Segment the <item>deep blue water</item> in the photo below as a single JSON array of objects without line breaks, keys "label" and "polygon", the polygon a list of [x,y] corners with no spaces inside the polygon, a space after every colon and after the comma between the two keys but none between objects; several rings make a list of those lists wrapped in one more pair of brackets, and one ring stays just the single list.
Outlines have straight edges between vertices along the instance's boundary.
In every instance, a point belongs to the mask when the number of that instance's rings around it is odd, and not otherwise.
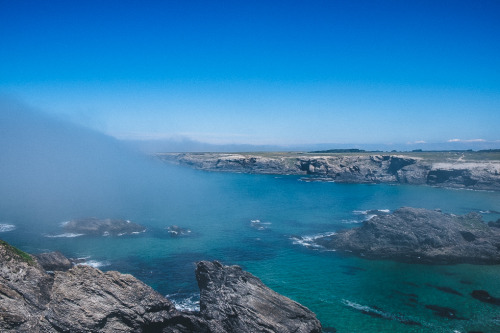
[{"label": "deep blue water", "polygon": [[[81,257],[105,270],[115,270],[132,274],[181,305],[195,307],[198,290],[194,276],[194,263],[199,260],[219,260],[226,264],[238,264],[258,277],[271,288],[305,305],[315,312],[325,327],[331,326],[342,332],[465,332],[475,330],[490,332],[500,331],[500,307],[479,302],[469,295],[473,289],[483,289],[500,298],[500,265],[490,266],[461,265],[433,266],[404,264],[387,261],[370,261],[308,246],[316,235],[358,226],[367,216],[363,211],[374,209],[394,210],[403,206],[440,209],[447,213],[462,214],[470,212],[500,211],[500,193],[442,189],[423,186],[340,184],[324,182],[305,182],[294,176],[255,175],[206,172],[171,166],[162,166],[137,175],[137,179],[123,182],[120,187],[97,199],[61,196],[60,200],[47,202],[44,210],[31,210],[28,204],[21,214],[18,206],[3,204],[0,214],[0,224],[5,226],[0,238],[31,253],[58,250],[70,257]],[[144,234],[116,237],[49,237],[62,234],[61,223],[67,220],[90,216],[105,218],[123,218],[147,226]],[[454,308],[462,320],[438,317],[425,305],[437,305]],[[191,230],[188,236],[174,238],[164,229],[172,224]],[[483,213],[485,221],[499,219],[499,214]],[[463,295],[443,291],[440,287],[450,287]],[[409,325],[410,321],[418,322],[423,326]],[[5,225],[13,225],[16,229],[10,230]]]}]

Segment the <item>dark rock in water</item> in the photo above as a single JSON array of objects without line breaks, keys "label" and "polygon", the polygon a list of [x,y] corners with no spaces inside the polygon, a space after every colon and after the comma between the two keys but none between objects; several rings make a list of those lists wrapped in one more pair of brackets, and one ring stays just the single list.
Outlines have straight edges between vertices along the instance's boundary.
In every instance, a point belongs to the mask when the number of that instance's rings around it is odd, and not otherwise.
[{"label": "dark rock in water", "polygon": [[321,326],[314,313],[303,306],[273,291],[267,287],[257,278],[251,274],[242,270],[239,266],[225,266],[216,261],[212,262],[202,261],[197,264],[196,275],[200,289],[200,315],[208,321],[210,328],[214,332],[321,332]]},{"label": "dark rock in water", "polygon": [[185,236],[190,234],[191,232],[191,230],[183,228],[180,227],[176,225],[173,225],[166,228],[167,229],[170,236],[174,237]]},{"label": "dark rock in water", "polygon": [[447,287],[435,286],[435,288],[439,290],[447,293],[454,294],[459,296],[463,296],[463,294],[454,289]]},{"label": "dark rock in water", "polygon": [[488,303],[496,305],[500,305],[500,298],[491,296],[487,291],[483,290],[473,290],[471,294],[472,297],[482,302]]},{"label": "dark rock in water", "polygon": [[151,332],[178,333],[199,332],[204,333],[247,332],[251,331],[270,332],[321,332],[321,326],[315,315],[304,307],[276,293],[265,286],[259,279],[235,266],[224,266],[218,263],[202,262],[198,263],[196,273],[202,297],[200,313],[176,310],[173,304],[150,287],[130,275],[112,271],[104,273],[98,269],[87,266],[76,266],[66,271],[56,271],[53,276],[48,274],[35,258],[0,240],[0,332],[42,332],[46,333],[69,332],[99,332],[103,333],[120,332]]},{"label": "dark rock in water", "polygon": [[45,270],[50,271],[66,271],[73,266],[69,259],[65,257],[62,253],[58,252],[51,252],[47,253],[43,253],[35,255],[36,259]]},{"label": "dark rock in water", "polygon": [[334,327],[323,327],[323,331],[321,332],[326,333],[336,333],[337,331],[338,330]]},{"label": "dark rock in water", "polygon": [[366,269],[360,267],[348,265],[340,265],[340,267],[347,269],[341,273],[349,275],[355,275],[360,272],[366,271]]},{"label": "dark rock in water", "polygon": [[456,290],[452,288],[444,286],[437,286],[429,284],[425,284],[428,286],[434,288],[438,290],[446,293],[453,294],[460,296],[463,296],[463,294]]},{"label": "dark rock in water", "polygon": [[460,320],[465,320],[466,318],[458,316],[457,315],[457,311],[454,309],[437,305],[425,305],[425,308],[432,310],[435,315],[446,318]]},{"label": "dark rock in water", "polygon": [[488,224],[490,227],[499,228],[500,228],[500,219],[496,220],[498,221],[492,222],[493,221],[488,222]]},{"label": "dark rock in water", "polygon": [[363,223],[362,227],[339,231],[333,235],[317,239],[316,243],[328,249],[333,249],[372,259],[387,259],[411,263],[444,264],[469,263],[474,264],[500,264],[500,228],[491,228],[483,222],[481,216],[475,212],[462,216],[451,215],[425,209],[407,208],[400,208],[389,215],[378,215]]},{"label": "dark rock in water", "polygon": [[147,229],[140,225],[127,220],[113,219],[107,219],[87,218],[85,219],[81,219],[69,221],[63,225],[64,230],[67,232],[90,235],[101,235],[108,236],[106,235],[118,236],[143,232]]}]

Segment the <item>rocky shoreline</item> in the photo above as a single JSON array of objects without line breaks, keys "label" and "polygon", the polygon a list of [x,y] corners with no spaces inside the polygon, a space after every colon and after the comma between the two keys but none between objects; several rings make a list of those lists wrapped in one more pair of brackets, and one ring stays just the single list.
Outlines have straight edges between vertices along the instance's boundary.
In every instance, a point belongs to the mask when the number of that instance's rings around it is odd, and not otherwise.
[{"label": "rocky shoreline", "polygon": [[264,174],[293,175],[307,175],[322,180],[346,183],[390,183],[427,185],[443,187],[500,191],[500,160],[478,160],[470,161],[459,158],[453,159],[432,159],[425,157],[395,154],[318,154],[294,153],[256,154],[198,153],[157,153],[155,157],[166,162],[189,166],[200,170]]},{"label": "rocky shoreline", "polygon": [[475,264],[500,264],[500,229],[494,224],[487,225],[479,214],[475,213],[460,216],[429,210],[405,207],[397,210],[390,214],[380,214],[365,222],[361,227],[340,231],[332,235],[316,238],[315,243],[329,249],[351,254],[369,259],[384,260],[391,260],[410,263],[429,264],[458,264],[462,263]]},{"label": "rocky shoreline", "polygon": [[303,332],[320,333],[322,328],[314,313],[303,306],[271,290],[256,277],[237,266],[225,266],[218,262],[201,261],[196,264],[196,276],[200,290],[200,312],[178,311],[172,302],[132,276],[114,271],[104,272],[89,266],[73,266],[60,252],[31,256],[0,240],[0,332],[161,332],[166,333],[195,332],[217,333],[230,332]]}]

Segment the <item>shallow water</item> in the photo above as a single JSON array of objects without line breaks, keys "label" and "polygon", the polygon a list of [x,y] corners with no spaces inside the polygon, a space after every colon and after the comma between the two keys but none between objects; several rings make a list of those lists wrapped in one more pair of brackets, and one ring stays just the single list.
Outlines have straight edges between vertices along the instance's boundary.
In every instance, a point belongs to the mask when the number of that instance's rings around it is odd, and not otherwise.
[{"label": "shallow water", "polygon": [[[488,332],[500,331],[500,307],[479,302],[469,295],[473,289],[483,289],[500,298],[500,265],[490,266],[459,265],[447,266],[434,266],[403,264],[389,261],[372,261],[343,255],[314,246],[314,236],[356,226],[369,217],[365,211],[374,209],[393,210],[403,206],[440,209],[447,213],[462,214],[481,210],[486,221],[499,219],[499,215],[491,212],[500,211],[500,193],[442,189],[423,186],[340,184],[328,182],[306,182],[295,176],[255,175],[205,172],[168,166],[144,176],[149,179],[140,190],[123,188],[106,204],[70,204],[63,199],[45,215],[17,214],[4,206],[0,214],[0,237],[30,253],[57,250],[72,258],[85,258],[86,262],[104,270],[115,270],[132,274],[175,301],[180,308],[197,308],[198,290],[194,276],[194,261],[218,259],[226,264],[238,264],[257,276],[271,288],[305,305],[315,312],[325,327],[334,327],[340,332],[465,332],[473,330]],[[146,233],[117,237],[94,237],[64,233],[61,225],[64,221],[90,216],[128,219],[147,227]],[[437,305],[455,309],[457,316],[466,319],[448,319],[437,315],[425,305]],[[172,225],[190,229],[192,233],[173,238],[166,228]]]}]

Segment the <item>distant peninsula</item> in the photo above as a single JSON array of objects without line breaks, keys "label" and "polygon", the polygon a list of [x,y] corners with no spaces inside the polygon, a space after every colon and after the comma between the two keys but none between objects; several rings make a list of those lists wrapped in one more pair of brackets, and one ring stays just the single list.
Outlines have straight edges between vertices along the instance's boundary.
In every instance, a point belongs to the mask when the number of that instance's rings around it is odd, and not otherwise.
[{"label": "distant peninsula", "polygon": [[291,175],[305,175],[304,180],[315,181],[332,181],[342,183],[389,183],[425,185],[454,188],[500,191],[500,153],[494,150],[476,152],[472,151],[445,151],[435,152],[417,151],[396,153],[370,152],[354,149],[334,149],[325,151],[307,152],[245,153],[158,153],[154,156],[163,161],[192,167],[198,169],[212,171],[264,174]]}]

